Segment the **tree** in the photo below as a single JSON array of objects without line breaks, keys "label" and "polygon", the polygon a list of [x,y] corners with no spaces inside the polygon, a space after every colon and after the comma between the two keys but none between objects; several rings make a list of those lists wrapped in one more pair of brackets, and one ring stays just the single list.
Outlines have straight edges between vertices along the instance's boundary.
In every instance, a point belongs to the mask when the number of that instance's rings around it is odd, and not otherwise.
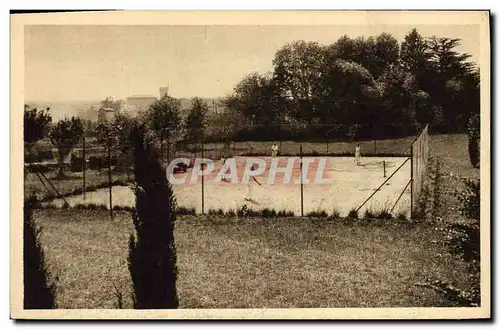
[{"label": "tree", "polygon": [[109,123],[101,123],[97,124],[94,130],[94,133],[98,142],[106,147],[109,147],[113,150],[115,155],[118,160],[118,168],[125,170],[132,165],[132,147],[130,141],[130,135],[137,120],[136,118],[132,118],[129,114],[119,113],[114,116],[114,120]]},{"label": "tree", "polygon": [[208,105],[200,98],[194,98],[192,101],[191,107],[185,123],[186,127],[186,136],[185,140],[192,142],[202,142],[205,134],[206,122],[206,118],[208,111]]},{"label": "tree", "polygon": [[435,70],[433,77],[433,87],[429,91],[435,103],[441,105],[443,109],[444,124],[442,128],[443,132],[453,132],[459,130],[461,121],[462,123],[468,118],[464,114],[465,109],[460,105],[464,100],[464,78],[473,72],[473,66],[467,60],[472,56],[466,53],[462,55],[454,49],[460,45],[460,39],[454,39],[443,37],[437,37],[433,36],[428,41],[430,50],[432,55],[431,61]]},{"label": "tree", "polygon": [[413,75],[400,66],[390,66],[377,81],[380,87],[382,95],[382,106],[380,110],[377,114],[379,124],[379,129],[383,130],[387,136],[392,135],[394,136],[412,133],[415,126],[415,96],[418,91],[416,82]]},{"label": "tree", "polygon": [[251,135],[256,137],[265,135],[269,137],[272,134],[277,132],[279,123],[283,113],[280,111],[283,107],[275,81],[271,75],[261,75],[257,73],[251,73],[245,77],[237,84],[232,93],[223,99],[222,103],[225,108],[231,111],[236,112],[245,117],[249,124],[246,129]]},{"label": "tree", "polygon": [[23,254],[24,296],[23,294],[24,309],[51,309],[55,308],[55,293],[56,289],[54,284],[49,282],[50,278],[48,267],[46,264],[44,252],[40,240],[41,229],[37,225],[33,217],[33,210],[37,201],[35,197],[27,199],[24,203],[24,219],[23,242]]},{"label": "tree", "polygon": [[65,119],[58,121],[52,129],[50,133],[50,139],[53,146],[57,148],[58,152],[58,158],[59,170],[58,177],[60,178],[64,177],[64,162],[65,158],[69,155],[72,149],[80,142],[84,132],[83,125],[82,121],[78,117],[73,117],[70,119]]},{"label": "tree", "polygon": [[[418,33],[417,29],[414,28],[406,35],[404,40],[401,44],[401,64],[410,72],[415,75],[418,82],[424,69],[428,67],[432,55],[430,51],[429,46],[425,39]],[[418,86],[422,87],[421,85]]]},{"label": "tree", "polygon": [[319,79],[323,73],[326,60],[326,48],[315,42],[296,41],[285,45],[281,49],[277,51],[273,60],[274,72],[274,81],[281,97],[287,101],[284,103],[288,113],[294,118],[311,123],[315,115],[316,106],[315,101],[318,97],[315,95],[318,90]]},{"label": "tree", "polygon": [[332,125],[340,125],[344,126],[343,133],[347,135],[349,127],[356,124],[360,125],[364,128],[371,125],[374,110],[379,102],[380,94],[379,88],[373,77],[368,70],[359,64],[354,62],[337,59],[327,68],[319,81],[321,86],[320,99],[316,102],[319,104],[317,113],[321,121]]},{"label": "tree", "polygon": [[163,157],[163,141],[167,140],[169,147],[173,145],[172,142],[179,137],[181,122],[180,112],[181,110],[181,105],[180,101],[165,94],[161,99],[152,104],[147,110],[145,114],[145,120],[147,124],[160,139],[160,157]]},{"label": "tree", "polygon": [[34,145],[38,141],[44,138],[49,130],[52,120],[50,113],[49,115],[50,108],[43,110],[32,109],[27,105],[25,105],[24,110],[24,141],[26,154],[24,155],[28,157],[27,161],[30,161],[30,156]]},{"label": "tree", "polygon": [[151,144],[145,136],[145,126],[135,126],[132,132],[131,139],[133,147],[135,182],[136,210],[133,216],[133,222],[135,229],[135,234],[130,234],[128,265],[133,284],[133,295],[134,309],[169,309],[178,307],[178,300],[176,288],[177,271],[176,262],[176,250],[174,238],[174,228],[176,217],[175,211],[176,203],[172,189],[164,169],[159,163],[157,154]]},{"label": "tree", "polygon": [[367,38],[363,37],[352,39],[345,35],[337,40],[333,45],[328,48],[329,56],[329,60],[342,59],[346,61],[356,62],[366,68],[374,78],[378,78],[386,69],[389,65],[393,65],[397,63],[399,59],[399,43],[393,36],[387,33],[382,33],[375,38],[371,36]]},{"label": "tree", "polygon": [[480,118],[479,114],[475,114],[470,117],[468,127],[468,148],[470,160],[473,167],[479,168],[480,160]]}]

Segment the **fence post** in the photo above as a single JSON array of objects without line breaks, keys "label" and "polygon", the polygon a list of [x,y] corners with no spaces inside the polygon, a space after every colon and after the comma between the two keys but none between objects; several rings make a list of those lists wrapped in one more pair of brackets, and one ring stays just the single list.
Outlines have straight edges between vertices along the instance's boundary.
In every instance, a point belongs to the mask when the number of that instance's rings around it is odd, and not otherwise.
[{"label": "fence post", "polygon": [[303,165],[302,146],[302,144],[300,144],[300,183],[301,202],[301,214],[302,218],[304,215],[304,211],[303,196],[303,170],[302,172]]},{"label": "fence post", "polygon": [[[202,174],[201,177],[201,207],[202,214],[203,216],[205,212],[204,211],[204,172],[203,163],[201,163]],[[204,158],[204,146],[202,142],[201,147],[201,155],[202,161]]]},{"label": "fence post", "polygon": [[386,162],[387,161],[383,160],[383,166],[384,178],[386,178]]},{"label": "fence post", "polygon": [[85,150],[86,146],[85,139],[85,135],[83,135],[82,142],[82,163],[83,189],[83,199],[85,202],[86,198],[86,157]]},{"label": "fence post", "polygon": [[326,153],[328,156],[329,150],[329,143],[327,140],[326,145]]},{"label": "fence post", "polygon": [[110,149],[111,149],[110,137],[108,136],[108,175],[109,195],[109,210],[111,219],[113,219],[113,215],[112,196],[112,183],[111,164],[111,153]]}]

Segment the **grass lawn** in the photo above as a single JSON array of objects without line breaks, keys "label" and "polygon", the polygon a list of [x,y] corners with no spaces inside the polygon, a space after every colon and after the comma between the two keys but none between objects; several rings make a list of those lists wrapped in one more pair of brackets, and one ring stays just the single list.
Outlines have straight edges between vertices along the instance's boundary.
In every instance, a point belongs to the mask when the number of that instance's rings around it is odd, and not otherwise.
[{"label": "grass lawn", "polygon": [[455,222],[463,219],[459,212],[459,203],[454,194],[456,190],[460,190],[465,187],[457,178],[457,176],[470,178],[479,179],[480,175],[480,169],[472,167],[469,159],[468,150],[468,140],[466,135],[462,134],[454,134],[450,135],[439,135],[431,136],[429,145],[432,161],[440,160],[441,164],[440,171],[443,175],[440,185],[441,194],[437,212],[442,220],[448,222]]},{"label": "grass lawn", "polygon": [[[399,307],[446,306],[440,296],[430,290],[414,286],[428,277],[447,278],[458,287],[468,287],[470,283],[465,264],[440,246],[434,245],[430,241],[438,238],[434,229],[420,225],[387,223],[381,224],[351,223],[304,218],[282,219],[224,219],[181,216],[178,220],[175,233],[179,268],[178,291],[181,308],[366,307]],[[131,284],[127,266],[128,236],[133,230],[129,213],[119,212],[114,221],[107,220],[106,211],[39,210],[34,214],[43,228],[42,241],[53,273],[59,278],[57,302],[59,308],[112,308],[117,306],[114,284],[124,295],[124,307],[131,307]]]}]

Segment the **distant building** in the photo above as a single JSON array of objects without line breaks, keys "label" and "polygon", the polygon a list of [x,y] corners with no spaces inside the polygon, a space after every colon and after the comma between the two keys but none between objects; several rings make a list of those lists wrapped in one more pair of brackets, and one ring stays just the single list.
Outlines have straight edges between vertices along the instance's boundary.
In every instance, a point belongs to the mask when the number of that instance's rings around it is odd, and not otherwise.
[{"label": "distant building", "polygon": [[166,95],[168,95],[168,89],[170,88],[166,87],[161,87],[159,88],[160,94],[160,99],[164,97]]},{"label": "distant building", "polygon": [[97,119],[98,123],[108,123],[113,121],[115,116],[115,110],[111,108],[103,108],[101,107],[98,111]]},{"label": "distant building", "polygon": [[157,97],[149,95],[134,95],[136,96],[131,96],[126,98],[126,102],[128,106],[132,106],[136,108],[138,109],[136,110],[145,110],[151,105],[158,100]]}]

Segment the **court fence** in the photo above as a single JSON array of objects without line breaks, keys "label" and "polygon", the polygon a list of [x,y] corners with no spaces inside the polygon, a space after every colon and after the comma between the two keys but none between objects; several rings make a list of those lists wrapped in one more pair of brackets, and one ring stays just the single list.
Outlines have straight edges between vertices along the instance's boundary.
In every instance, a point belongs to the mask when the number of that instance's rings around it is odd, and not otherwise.
[{"label": "court fence", "polygon": [[[315,193],[304,188],[304,180],[302,168],[303,158],[310,156],[354,156],[354,150],[356,145],[360,143],[363,157],[380,156],[403,157],[398,167],[392,173],[390,168],[386,168],[386,161],[380,161],[380,176],[383,172],[383,183],[370,193],[367,198],[356,207],[356,212],[361,211],[394,177],[409,162],[411,167],[409,179],[403,188],[391,202],[389,212],[394,214],[397,205],[402,202],[403,195],[410,187],[410,216],[414,213],[425,177],[428,158],[429,146],[428,127],[426,126],[416,138],[406,137],[395,140],[375,140],[336,142],[331,141],[315,142],[273,141],[255,142],[237,142],[222,140],[218,143],[193,143],[166,141],[162,140],[159,146],[161,161],[165,164],[177,157],[216,159],[238,156],[270,156],[272,144],[278,144],[278,156],[295,156],[300,158],[300,190],[296,191],[300,194],[300,212],[295,215],[306,216],[309,212],[304,205],[304,194]],[[132,181],[133,172],[128,161],[120,161],[120,155],[109,145],[100,145],[94,140],[85,137],[72,154],[72,171],[82,171],[82,185],[81,189],[84,201],[89,185],[88,179],[89,171],[102,170],[103,177],[109,192],[109,197],[106,203],[110,210],[110,216],[113,217],[113,188],[115,175],[121,177],[126,173],[126,180]],[[201,176],[201,190],[199,194],[201,208],[199,212],[204,215],[210,211],[207,207],[204,176]],[[57,192],[57,198],[64,198],[64,193]],[[116,174],[116,169],[122,167],[122,171]],[[410,139],[412,144],[407,146]],[[306,202],[311,199],[306,197]]]}]

